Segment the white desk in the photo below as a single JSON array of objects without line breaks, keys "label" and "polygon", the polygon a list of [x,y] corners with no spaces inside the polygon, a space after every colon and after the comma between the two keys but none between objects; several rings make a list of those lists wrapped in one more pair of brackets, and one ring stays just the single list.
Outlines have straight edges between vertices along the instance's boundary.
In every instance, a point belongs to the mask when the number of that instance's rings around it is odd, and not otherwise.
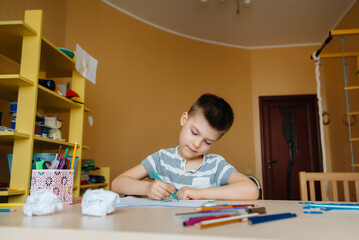
[{"label": "white desk", "polygon": [[[80,204],[70,206],[64,204],[64,210],[53,215],[28,217],[23,214],[22,207],[15,207],[18,211],[10,213],[0,213],[0,233],[1,239],[38,239],[44,237],[52,240],[83,239],[110,240],[108,239],[124,240],[139,239],[144,240],[153,239],[157,240],[218,239],[315,239],[341,239],[358,239],[359,211],[331,211],[318,215],[303,214],[303,206],[296,201],[269,201],[263,200],[244,203],[255,203],[266,208],[268,214],[275,213],[290,212],[297,213],[298,217],[254,225],[246,223],[235,223],[203,229],[198,229],[194,227],[183,227],[182,221],[174,220],[175,213],[193,211],[193,208],[117,208],[113,214],[102,217],[94,217],[81,215],[81,208]],[[245,202],[225,202],[231,204]]]}]

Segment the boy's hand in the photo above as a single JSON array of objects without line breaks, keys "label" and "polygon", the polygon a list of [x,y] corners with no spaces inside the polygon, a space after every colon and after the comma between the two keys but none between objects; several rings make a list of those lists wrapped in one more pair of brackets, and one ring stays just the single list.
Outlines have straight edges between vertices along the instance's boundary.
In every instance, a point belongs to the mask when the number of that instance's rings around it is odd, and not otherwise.
[{"label": "boy's hand", "polygon": [[176,194],[179,200],[188,200],[190,199],[197,200],[201,198],[200,195],[200,189],[198,189],[187,187],[182,187]]},{"label": "boy's hand", "polygon": [[156,180],[156,181],[151,182],[148,186],[146,190],[146,194],[149,198],[157,200],[161,200],[165,198],[170,196],[170,193],[174,193],[175,192],[175,188],[169,184],[164,183],[164,182]]}]

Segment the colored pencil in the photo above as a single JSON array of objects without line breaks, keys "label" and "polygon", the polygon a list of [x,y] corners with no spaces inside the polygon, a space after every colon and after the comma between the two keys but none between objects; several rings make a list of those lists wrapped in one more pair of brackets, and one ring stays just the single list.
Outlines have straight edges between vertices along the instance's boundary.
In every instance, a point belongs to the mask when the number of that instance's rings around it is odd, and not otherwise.
[{"label": "colored pencil", "polygon": [[76,156],[77,144],[77,142],[75,142],[75,145],[72,158],[71,169],[72,171],[74,169],[74,165]]},{"label": "colored pencil", "polygon": [[183,220],[188,220],[196,218],[205,217],[215,216],[220,215],[231,215],[246,214],[255,213],[262,214],[266,214],[266,208],[264,207],[255,207],[257,208],[243,209],[221,209],[204,211],[188,212],[175,214],[174,218],[176,219]]},{"label": "colored pencil", "polygon": [[266,213],[266,209],[265,207],[261,207],[245,208],[239,208],[235,207],[233,208],[215,209],[209,210],[205,210],[197,211],[201,213],[212,212],[218,212],[235,211],[241,211],[242,209],[242,212],[252,213],[256,212],[261,214],[265,214]]},{"label": "colored pencil", "polygon": [[[155,172],[154,170],[152,173],[155,177],[156,179],[163,182],[163,181]],[[170,193],[178,202],[179,200],[175,194],[171,193]]]},{"label": "colored pencil", "polygon": [[238,215],[236,216],[226,217],[215,219],[210,220],[202,221],[196,224],[197,227],[201,229],[204,228],[210,227],[227,224],[230,223],[239,222],[243,220],[244,219],[248,219],[248,217],[253,217],[258,215],[258,213],[251,213],[253,214]]},{"label": "colored pencil", "polygon": [[17,211],[15,209],[5,208],[0,208],[0,212],[12,212]]},{"label": "colored pencil", "polygon": [[63,154],[62,158],[66,158],[69,150],[69,148],[66,148],[64,155]]},{"label": "colored pencil", "polygon": [[347,204],[329,203],[315,203],[309,202],[307,203],[301,203],[308,207],[315,208],[335,209],[342,210],[359,210],[359,204]]},{"label": "colored pencil", "polygon": [[188,220],[183,222],[183,225],[186,226],[191,226],[196,224],[202,221],[208,220],[221,218],[225,217],[229,217],[232,215],[218,215],[214,216],[203,217],[199,218],[191,219]]},{"label": "colored pencil", "polygon": [[203,214],[220,213],[232,212],[241,213],[246,213],[248,209],[220,209],[216,210],[200,211],[190,212],[178,213],[174,214],[177,216],[186,215],[199,214]]},{"label": "colored pencil", "polygon": [[70,205],[81,204],[82,202],[82,200],[77,200],[75,201],[74,201],[68,205]]},{"label": "colored pencil", "polygon": [[250,217],[248,218],[248,222],[251,224],[256,224],[261,223],[278,220],[290,218],[298,216],[297,215],[293,213],[281,213],[279,214],[275,214],[263,215],[254,217]]},{"label": "colored pencil", "polygon": [[58,150],[58,154],[56,159],[59,160],[60,160],[61,154],[62,145],[60,145]]},{"label": "colored pencil", "polygon": [[202,206],[205,207],[222,206],[229,205],[227,204],[219,204],[215,202],[205,202],[207,203],[203,203]]},{"label": "colored pencil", "polygon": [[23,203],[0,203],[0,207],[9,207],[22,206],[25,204]]},{"label": "colored pencil", "polygon": [[12,191],[16,191],[19,189],[15,188],[0,188],[0,191],[6,191],[10,192]]},{"label": "colored pencil", "polygon": [[234,208],[249,208],[257,206],[254,204],[241,204],[239,205],[226,205],[218,206],[204,207],[196,208],[197,211],[211,210],[215,209],[219,209]]},{"label": "colored pencil", "polygon": [[242,214],[246,214],[248,213],[244,210],[232,210],[230,211],[211,212],[196,212],[184,214],[179,215],[175,215],[175,219],[186,220],[194,219],[197,218],[213,216],[224,215],[235,215]]}]

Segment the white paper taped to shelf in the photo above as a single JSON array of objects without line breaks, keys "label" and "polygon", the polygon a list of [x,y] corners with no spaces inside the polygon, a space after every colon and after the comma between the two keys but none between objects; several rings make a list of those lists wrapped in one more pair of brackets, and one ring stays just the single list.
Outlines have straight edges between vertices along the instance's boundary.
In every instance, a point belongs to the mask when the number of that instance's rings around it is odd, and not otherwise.
[{"label": "white paper taped to shelf", "polygon": [[96,84],[96,74],[98,61],[81,48],[79,44],[76,44],[76,63],[75,67],[78,72],[84,77],[94,84]]},{"label": "white paper taped to shelf", "polygon": [[93,124],[93,118],[90,114],[88,117],[88,120],[89,124],[92,128]]}]

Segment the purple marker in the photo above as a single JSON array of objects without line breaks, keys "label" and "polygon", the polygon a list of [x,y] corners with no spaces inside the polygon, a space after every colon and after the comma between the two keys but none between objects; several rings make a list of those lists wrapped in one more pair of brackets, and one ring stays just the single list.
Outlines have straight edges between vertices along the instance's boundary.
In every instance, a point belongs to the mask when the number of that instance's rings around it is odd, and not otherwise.
[{"label": "purple marker", "polygon": [[59,169],[63,169],[66,163],[66,161],[62,161],[61,165],[60,165]]}]

